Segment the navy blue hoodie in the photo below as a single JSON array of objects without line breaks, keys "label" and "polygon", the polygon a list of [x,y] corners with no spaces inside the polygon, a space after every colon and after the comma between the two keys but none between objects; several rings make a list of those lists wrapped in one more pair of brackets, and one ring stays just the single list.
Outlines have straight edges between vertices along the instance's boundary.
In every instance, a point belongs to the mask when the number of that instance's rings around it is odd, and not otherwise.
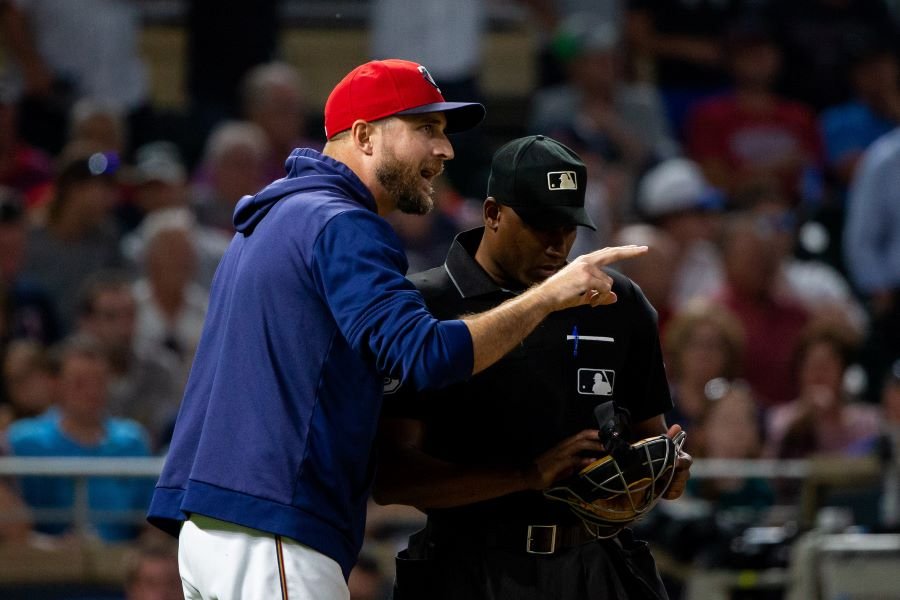
[{"label": "navy blue hoodie", "polygon": [[286,160],[287,176],[237,203],[234,220],[237,231],[217,271],[212,286],[209,309],[164,468],[156,488],[148,516],[150,522],[175,535],[187,514],[196,513],[295,539],[338,561],[347,577],[361,547],[366,505],[373,473],[372,445],[381,404],[384,377],[398,378],[418,388],[439,387],[469,377],[473,367],[473,347],[468,328],[460,321],[437,321],[426,309],[422,298],[405,276],[407,266],[403,246],[388,223],[377,215],[373,195],[347,166],[310,149],[298,149]]}]

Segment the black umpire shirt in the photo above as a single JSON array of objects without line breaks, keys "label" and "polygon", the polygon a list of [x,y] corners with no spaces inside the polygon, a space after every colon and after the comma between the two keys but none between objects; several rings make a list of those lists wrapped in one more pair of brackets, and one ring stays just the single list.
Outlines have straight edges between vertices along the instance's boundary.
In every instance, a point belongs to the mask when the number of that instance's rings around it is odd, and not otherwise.
[{"label": "black umpire shirt", "polygon": [[[516,348],[497,363],[467,381],[436,391],[418,392],[386,383],[383,416],[420,419],[426,424],[425,453],[452,463],[521,467],[568,436],[598,425],[592,411],[595,406],[611,399],[630,411],[634,423],[668,412],[672,407],[659,341],[655,311],[635,282],[609,269],[619,301],[611,305],[594,308],[582,306],[551,314]],[[410,277],[435,316],[444,320],[488,310],[518,293],[498,287],[474,259],[483,231],[483,227],[459,234],[450,249],[444,265]],[[575,518],[565,504],[545,499],[540,491],[516,493],[461,507],[428,511],[432,523],[473,525],[497,523],[541,523],[574,524]]]}]

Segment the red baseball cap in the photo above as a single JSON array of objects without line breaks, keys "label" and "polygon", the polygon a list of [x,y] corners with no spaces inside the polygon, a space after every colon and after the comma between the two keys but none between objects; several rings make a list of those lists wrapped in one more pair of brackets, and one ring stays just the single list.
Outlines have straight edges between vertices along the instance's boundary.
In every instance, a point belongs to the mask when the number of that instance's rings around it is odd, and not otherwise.
[{"label": "red baseball cap", "polygon": [[467,102],[446,102],[433,78],[424,66],[414,62],[398,59],[387,59],[368,62],[355,68],[338,83],[329,95],[325,107],[325,130],[327,139],[350,128],[357,119],[372,121],[395,115],[443,112],[447,119],[446,133],[453,133],[470,129],[482,121],[486,112],[483,104]]}]

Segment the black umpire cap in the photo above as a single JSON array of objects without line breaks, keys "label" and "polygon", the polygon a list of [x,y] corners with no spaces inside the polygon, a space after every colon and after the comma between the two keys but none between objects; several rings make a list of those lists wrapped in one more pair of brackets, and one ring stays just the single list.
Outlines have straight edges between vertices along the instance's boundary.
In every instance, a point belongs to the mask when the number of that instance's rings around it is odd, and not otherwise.
[{"label": "black umpire cap", "polygon": [[487,194],[503,205],[509,206],[528,224],[537,228],[576,225],[597,229],[584,209],[586,176],[586,167],[576,153],[564,145],[544,135],[535,135],[516,139],[502,146],[493,156]]}]

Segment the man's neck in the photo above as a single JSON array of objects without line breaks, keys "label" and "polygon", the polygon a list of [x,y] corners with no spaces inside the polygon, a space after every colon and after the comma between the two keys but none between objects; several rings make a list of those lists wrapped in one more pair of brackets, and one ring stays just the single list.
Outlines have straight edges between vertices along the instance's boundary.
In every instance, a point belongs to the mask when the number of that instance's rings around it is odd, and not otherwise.
[{"label": "man's neck", "polygon": [[94,446],[100,443],[103,439],[105,431],[102,421],[99,422],[85,419],[77,419],[70,415],[65,415],[60,420],[60,428],[67,436],[79,444],[87,446]]},{"label": "man's neck", "polygon": [[374,175],[369,173],[353,150],[350,144],[345,141],[327,142],[323,149],[322,154],[342,163],[355,174],[370,192],[375,200],[378,214],[383,217],[391,213],[396,207],[394,200],[378,182]]},{"label": "man's neck", "polygon": [[501,266],[494,258],[489,248],[489,244],[483,237],[474,256],[475,260],[487,274],[495,284],[504,289],[519,290],[526,288],[521,283],[507,276],[504,270]]}]

